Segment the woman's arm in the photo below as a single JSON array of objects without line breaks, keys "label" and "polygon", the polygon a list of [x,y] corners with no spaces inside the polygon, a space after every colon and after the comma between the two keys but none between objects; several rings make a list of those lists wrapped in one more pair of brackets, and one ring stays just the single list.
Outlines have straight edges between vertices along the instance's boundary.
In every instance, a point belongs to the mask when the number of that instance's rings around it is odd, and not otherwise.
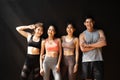
[{"label": "woman's arm", "polygon": [[29,34],[30,36],[31,33],[24,31],[27,29],[34,29],[36,27],[33,25],[29,25],[27,26],[20,26],[16,27],[16,30],[23,36],[27,38]]},{"label": "woman's arm", "polygon": [[40,69],[43,69],[43,64],[44,56],[45,44],[45,40],[42,40],[41,44],[41,48],[40,59]]},{"label": "woman's arm", "polygon": [[41,44],[41,48],[40,59],[40,74],[43,75],[44,74],[43,65],[44,56],[45,44],[45,40],[42,40]]},{"label": "woman's arm", "polygon": [[76,57],[75,58],[76,64],[78,64],[79,54],[79,42],[77,37],[75,40],[75,53]]},{"label": "woman's arm", "polygon": [[77,72],[78,68],[78,64],[79,56],[79,43],[78,38],[75,38],[75,60],[74,71],[73,70],[74,73]]},{"label": "woman's arm", "polygon": [[62,52],[61,41],[62,40],[58,39],[59,45],[59,50],[58,57],[58,61],[56,67],[58,72],[60,69],[60,64],[62,56]]}]

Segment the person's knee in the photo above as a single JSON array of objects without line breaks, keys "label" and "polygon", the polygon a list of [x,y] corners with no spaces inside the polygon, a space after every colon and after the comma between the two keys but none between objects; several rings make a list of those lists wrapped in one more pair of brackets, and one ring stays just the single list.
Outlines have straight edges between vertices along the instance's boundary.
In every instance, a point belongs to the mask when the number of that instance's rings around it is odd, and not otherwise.
[{"label": "person's knee", "polygon": [[60,73],[55,73],[54,75],[53,73],[55,80],[61,80],[61,77]]},{"label": "person's knee", "polygon": [[94,78],[96,80],[103,80],[103,76],[104,74],[99,71],[97,71],[96,73],[95,71]]},{"label": "person's knee", "polygon": [[34,78],[39,78],[40,76],[39,70],[40,71],[39,67],[38,67],[34,69],[34,76],[33,74]]},{"label": "person's knee", "polygon": [[22,80],[26,80],[28,78],[29,72],[28,68],[24,65],[24,66],[21,72],[21,76]]},{"label": "person's knee", "polygon": [[94,78],[94,80],[103,80],[103,76],[100,75],[96,75]]},{"label": "person's knee", "polygon": [[21,74],[21,78],[22,80],[26,80],[27,78],[27,74],[26,73],[22,71]]},{"label": "person's knee", "polygon": [[61,78],[62,77],[58,76],[53,77],[56,79],[54,80],[61,80]]}]

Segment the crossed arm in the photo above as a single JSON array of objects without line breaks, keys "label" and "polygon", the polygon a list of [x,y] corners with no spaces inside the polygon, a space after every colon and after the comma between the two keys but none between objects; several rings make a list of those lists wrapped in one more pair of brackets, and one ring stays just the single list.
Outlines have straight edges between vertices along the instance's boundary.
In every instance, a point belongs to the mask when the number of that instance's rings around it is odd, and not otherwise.
[{"label": "crossed arm", "polygon": [[98,41],[96,43],[88,44],[85,43],[85,36],[82,32],[79,37],[80,43],[79,43],[81,51],[84,52],[86,52],[92,50],[96,48],[99,48],[107,45],[105,36],[103,31],[102,30],[98,30],[100,37]]}]

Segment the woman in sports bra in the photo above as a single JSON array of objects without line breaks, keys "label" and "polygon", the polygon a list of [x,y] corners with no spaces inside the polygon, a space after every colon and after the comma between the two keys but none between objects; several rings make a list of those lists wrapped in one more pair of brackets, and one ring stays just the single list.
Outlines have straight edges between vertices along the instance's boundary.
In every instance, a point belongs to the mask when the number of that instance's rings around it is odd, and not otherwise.
[{"label": "woman in sports bra", "polygon": [[[36,24],[25,26],[20,26],[16,27],[16,30],[23,36],[27,39],[28,45],[27,50],[27,54],[25,62],[23,68],[21,72],[21,76],[22,80],[28,80],[29,76],[32,71],[32,74],[33,72],[32,77],[33,75],[32,80],[40,80],[42,79],[42,75],[41,77],[39,71],[40,73],[40,66],[39,61],[41,46],[41,42],[43,38],[41,36],[43,33],[43,24],[41,23],[36,23]],[[31,33],[24,30],[29,29],[34,31],[34,33]]]},{"label": "woman in sports bra", "polygon": [[55,38],[54,36],[56,32],[55,29],[56,28],[52,25],[50,25],[47,32],[48,36],[48,38],[46,38],[46,39],[42,41],[41,52],[41,56],[43,56],[45,53],[45,56],[44,61],[41,57],[40,61],[41,65],[41,70],[40,68],[41,72],[40,70],[41,75],[43,75],[43,79],[46,80],[50,80],[50,71],[51,69],[53,74],[54,80],[61,80],[60,73],[60,65],[62,52],[61,47],[61,40],[59,38]]},{"label": "woman in sports bra", "polygon": [[[75,38],[73,34],[75,30],[75,29],[72,23],[69,23],[66,28],[67,35],[62,36],[62,43],[63,53],[63,57],[62,61],[63,59],[62,64],[63,64],[62,67],[62,75],[64,78],[64,80],[75,80],[75,78],[76,78],[74,73],[76,73],[78,69],[78,64],[79,52],[79,48],[78,39],[76,36]],[[66,75],[67,73],[67,77]]]}]

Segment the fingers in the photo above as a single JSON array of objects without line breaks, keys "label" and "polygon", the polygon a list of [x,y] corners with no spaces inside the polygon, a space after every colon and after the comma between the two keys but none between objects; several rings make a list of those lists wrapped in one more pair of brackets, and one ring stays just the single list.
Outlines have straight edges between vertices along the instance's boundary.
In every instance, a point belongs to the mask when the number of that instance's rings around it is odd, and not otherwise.
[{"label": "fingers", "polygon": [[79,66],[75,65],[74,64],[73,73],[76,73],[78,69],[78,67]]},{"label": "fingers", "polygon": [[42,58],[43,60],[45,57],[45,55],[43,55]]},{"label": "fingers", "polygon": [[43,77],[44,73],[44,70],[42,69],[41,68],[40,73]]},{"label": "fingers", "polygon": [[35,29],[35,25],[33,24],[29,25],[28,25],[30,29]]},{"label": "fingers", "polygon": [[56,66],[56,71],[59,72],[60,71],[60,67]]}]

